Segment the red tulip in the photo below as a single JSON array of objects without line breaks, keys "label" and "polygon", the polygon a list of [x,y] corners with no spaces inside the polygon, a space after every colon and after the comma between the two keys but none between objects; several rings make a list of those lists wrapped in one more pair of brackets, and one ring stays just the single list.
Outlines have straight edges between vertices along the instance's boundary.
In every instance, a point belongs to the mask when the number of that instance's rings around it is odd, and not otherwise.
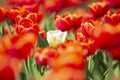
[{"label": "red tulip", "polygon": [[0,23],[3,22],[3,21],[5,17],[5,13],[6,13],[4,8],[0,7]]},{"label": "red tulip", "polygon": [[35,57],[36,61],[39,65],[47,65],[50,59],[53,58],[55,58],[59,55],[55,53],[57,52],[53,49],[54,48],[49,47],[44,49],[37,48],[36,51]]},{"label": "red tulip", "polygon": [[100,25],[97,27],[93,29],[93,35],[91,36],[93,36],[95,40],[95,44],[96,44],[98,48],[105,49],[111,49],[120,45],[120,40],[119,42],[120,36],[120,27],[119,26],[120,24],[119,24],[115,26],[108,24],[103,24],[101,25]]},{"label": "red tulip", "polygon": [[1,71],[0,69],[0,80],[15,80],[15,75],[13,69],[9,66],[4,67]]},{"label": "red tulip", "polygon": [[39,6],[41,6],[37,3],[33,3],[28,5],[23,5],[23,9],[24,7],[26,11],[27,10],[31,12],[38,12],[39,10]]},{"label": "red tulip", "polygon": [[120,20],[120,12],[114,12],[108,11],[108,13],[106,15],[105,14],[103,18],[105,22],[106,22],[112,25],[116,25],[119,24]]},{"label": "red tulip", "polygon": [[[89,22],[86,22],[81,24],[81,27],[76,31],[76,35],[75,36],[76,36],[76,40],[86,49],[88,50],[88,54],[86,54],[88,56],[88,55],[91,55],[95,53],[96,50],[96,46],[95,46],[94,39],[91,36],[92,35],[92,32],[91,31],[95,28],[95,25],[99,25],[97,24],[98,22],[97,21],[89,21]],[[100,23],[99,24],[100,24]]]},{"label": "red tulip", "polygon": [[72,29],[79,18],[79,16],[77,14],[73,13],[66,13],[68,14],[64,14],[61,16],[57,15],[56,17],[55,15],[54,23],[56,27],[60,30],[65,31],[70,31]]},{"label": "red tulip", "polygon": [[88,53],[86,52],[79,43],[71,41],[67,41],[64,43],[62,43],[57,46],[56,49],[48,47],[44,49],[37,49],[40,51],[37,51],[35,56],[36,60],[40,65],[44,65],[48,64],[50,67],[50,68],[54,69],[58,69],[57,70],[64,67],[70,67],[82,69],[84,68],[86,60],[85,55],[86,54]]},{"label": "red tulip", "polygon": [[113,59],[118,60],[120,60],[120,52],[119,54],[120,50],[120,47],[115,47],[117,48],[114,48],[110,51],[112,52],[108,54],[111,54]]},{"label": "red tulip", "polygon": [[41,26],[38,25],[38,21],[42,18],[41,17],[39,14],[30,12],[28,11],[24,11],[18,15],[17,16],[15,19],[16,25],[15,24],[16,29],[16,33],[19,35],[31,32],[35,33],[37,35],[39,32],[42,37],[43,38],[45,38],[45,33],[43,29],[42,30]]},{"label": "red tulip", "polygon": [[51,12],[55,12],[53,11],[58,12],[62,9],[62,6],[63,0],[44,0],[44,2],[43,7],[44,7],[46,11]]},{"label": "red tulip", "polygon": [[77,6],[81,4],[83,2],[80,0],[63,0],[64,2],[63,1],[63,6],[64,8],[69,7]]},{"label": "red tulip", "polygon": [[2,52],[3,53],[12,57],[14,57],[20,59],[27,59],[31,52],[31,51],[35,44],[37,40],[36,36],[34,34],[30,33],[29,34],[25,34],[20,36],[14,36],[16,35],[11,36],[7,36],[3,37],[1,41],[0,40],[0,44],[1,48],[0,46],[1,49],[0,49]]},{"label": "red tulip", "polygon": [[83,47],[84,48],[85,48],[88,53],[87,52],[86,56],[93,55],[95,53],[96,49],[95,42],[94,44],[94,39],[93,39],[90,37],[85,36],[82,32],[78,31],[76,33],[76,39]]},{"label": "red tulip", "polygon": [[90,11],[95,18],[97,17],[101,17],[102,16],[109,10],[109,6],[107,2],[103,1],[105,2],[100,2],[92,3],[92,4],[88,6]]},{"label": "red tulip", "polygon": [[6,0],[7,3],[13,5],[22,5],[20,6],[25,5],[33,4],[35,2],[32,0],[16,0],[18,1],[14,0]]},{"label": "red tulip", "polygon": [[106,0],[108,1],[110,6],[116,8],[120,8],[120,0]]},{"label": "red tulip", "polygon": [[21,11],[25,9],[18,7],[14,7],[12,8],[9,10],[8,10],[6,14],[8,18],[9,19],[13,22],[15,22],[15,19],[18,14],[20,14]]}]

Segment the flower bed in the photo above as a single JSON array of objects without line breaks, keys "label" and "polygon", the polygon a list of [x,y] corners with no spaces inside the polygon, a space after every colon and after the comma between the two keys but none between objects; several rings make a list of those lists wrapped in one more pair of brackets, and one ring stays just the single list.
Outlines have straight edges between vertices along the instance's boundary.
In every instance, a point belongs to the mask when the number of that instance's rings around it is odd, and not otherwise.
[{"label": "flower bed", "polygon": [[0,80],[119,80],[120,78],[120,38],[120,0],[16,0],[2,0],[0,3],[0,61]]}]

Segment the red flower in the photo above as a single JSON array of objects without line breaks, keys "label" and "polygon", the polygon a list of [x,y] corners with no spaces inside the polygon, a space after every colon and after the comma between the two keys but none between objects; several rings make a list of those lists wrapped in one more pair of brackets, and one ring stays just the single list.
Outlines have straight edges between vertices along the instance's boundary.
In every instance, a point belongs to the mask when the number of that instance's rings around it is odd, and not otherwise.
[{"label": "red flower", "polygon": [[81,31],[77,31],[76,34],[76,39],[83,47],[84,48],[88,51],[88,54],[85,55],[88,56],[94,54],[96,50],[96,45],[95,47],[94,39],[93,39],[90,37],[88,37],[84,35],[83,34]]},{"label": "red flower", "polygon": [[[84,70],[86,61],[86,57],[85,54],[87,54],[86,50],[78,43],[71,40],[67,40],[66,42],[59,44],[56,48],[48,47],[44,49],[39,49],[39,47],[37,52],[36,50],[35,60],[36,58],[37,63],[41,65],[46,65],[47,63],[50,68],[46,73],[45,71],[45,75],[43,79],[46,80],[50,80],[48,79],[55,80],[85,80],[85,74]],[[63,75],[66,74],[66,76]],[[73,73],[74,71],[74,75]],[[80,75],[82,76],[79,76]]]},{"label": "red flower", "polygon": [[0,80],[15,80],[15,75],[13,69],[9,66],[4,67],[1,71],[0,69]]},{"label": "red flower", "polygon": [[67,31],[65,30],[70,31],[72,30],[70,29],[74,29],[75,31],[80,27],[82,22],[88,21],[92,19],[92,15],[90,14],[85,10],[80,8],[81,9],[77,9],[76,12],[66,13],[60,16],[60,15],[55,16],[54,21],[55,26],[59,29],[63,31]]},{"label": "red flower", "polygon": [[31,33],[31,32],[37,35],[38,32],[43,39],[44,37],[45,39],[46,35],[45,31],[41,28],[40,27],[38,24],[34,24],[32,27],[26,28],[24,26],[20,25],[16,24],[18,25],[15,25],[16,29],[16,33],[19,35],[22,35],[27,33]]},{"label": "red flower", "polygon": [[104,18],[103,16],[104,21],[112,25],[117,25],[120,21],[120,12],[119,11],[115,12],[108,11],[108,12],[105,16],[104,14]]},{"label": "red flower", "polygon": [[97,17],[101,17],[102,16],[109,10],[109,6],[107,2],[103,1],[105,2],[100,2],[92,3],[92,4],[88,6],[90,11],[95,18]]},{"label": "red flower", "polygon": [[40,21],[39,16],[41,19],[40,15],[36,14],[38,13],[33,13],[26,11],[23,12],[18,15],[17,16],[15,20],[16,24],[16,26],[15,24],[17,34],[21,35],[25,33],[32,32],[36,34],[39,33],[41,34],[42,38],[45,38],[45,32],[38,24],[39,19]]},{"label": "red flower", "polygon": [[13,5],[21,5],[22,6],[23,5],[27,5],[35,3],[34,2],[34,0],[6,0],[7,3]]},{"label": "red flower", "polygon": [[66,42],[59,45],[58,45],[56,49],[52,48],[48,48],[50,47],[37,51],[36,54],[35,58],[36,56],[36,61],[41,65],[43,65],[48,64],[51,68],[55,69],[59,69],[65,67],[70,67],[82,69],[84,68],[86,60],[85,55],[86,53],[87,55],[87,51],[83,49],[81,45],[79,43],[71,41],[66,41]]},{"label": "red flower", "polygon": [[[16,23],[22,25],[26,24],[25,25],[25,27],[29,27],[33,24],[31,23],[36,23],[40,21],[42,18],[42,13],[40,12],[36,13],[30,12],[26,10],[22,12],[18,15],[17,15],[16,19]],[[24,21],[27,22],[25,21],[29,22],[25,24]],[[28,25],[27,26],[27,24],[28,24]]]},{"label": "red flower", "polygon": [[78,6],[83,2],[88,0],[83,0],[85,1],[81,0],[40,0],[40,3],[42,3],[44,8],[45,8],[46,11],[51,12],[58,12],[65,8],[74,7],[74,6]]},{"label": "red flower", "polygon": [[16,77],[14,76],[19,75],[17,74],[21,71],[22,67],[22,63],[21,65],[22,61],[20,59],[13,57],[11,57],[8,53],[7,55],[7,51],[6,53],[7,49],[11,47],[11,46],[7,39],[4,38],[6,40],[7,40],[6,42],[8,42],[6,44],[5,42],[4,44],[5,40],[4,42],[2,37],[2,41],[1,39],[0,42],[0,80],[15,80]]},{"label": "red flower", "polygon": [[95,44],[96,44],[98,48],[105,49],[110,49],[116,47],[120,45],[120,40],[119,42],[120,36],[120,27],[119,26],[120,24],[119,24],[115,26],[114,26],[107,24],[104,24],[100,25],[93,30],[93,35],[91,36],[93,36],[95,40]]},{"label": "red flower", "polygon": [[120,8],[120,0],[106,0],[108,1],[110,6],[116,8]]},{"label": "red flower", "polygon": [[46,11],[51,12],[55,12],[53,11],[58,12],[62,9],[62,6],[63,0],[44,0],[44,2],[43,7],[44,7]]},{"label": "red flower", "polygon": [[87,56],[90,55],[94,54],[96,50],[96,46],[94,42],[94,38],[93,40],[92,35],[93,33],[92,32],[96,26],[97,25],[101,24],[100,23],[100,21],[98,20],[96,21],[88,21],[84,23],[81,23],[81,27],[77,30],[75,35],[76,37],[77,42],[79,42],[84,48],[88,50],[88,54],[86,54]]},{"label": "red flower", "polygon": [[21,14],[19,13],[25,9],[18,7],[14,7],[12,8],[8,11],[7,12],[6,14],[8,18],[9,19],[13,22],[15,22],[15,19],[18,14]]},{"label": "red flower", "polygon": [[54,23],[56,27],[60,30],[64,31],[68,30],[66,31],[70,31],[75,24],[79,18],[79,16],[77,14],[73,13],[67,13],[61,16],[57,15],[56,17],[55,15]]},{"label": "red flower", "polygon": [[[0,80],[15,80],[16,76],[19,74],[20,71],[21,71],[23,65],[22,65],[22,61],[15,58],[9,56],[3,53],[0,53]],[[1,49],[0,49],[1,50]],[[0,52],[1,52],[1,51]]]},{"label": "red flower", "polygon": [[38,12],[39,10],[39,4],[38,3],[34,3],[34,4],[27,5],[23,5],[23,9],[24,8],[29,11],[32,12]]},{"label": "red flower", "polygon": [[37,14],[35,13],[30,13],[30,12],[26,10],[24,11],[18,15],[17,14],[16,20],[15,20],[17,24],[23,25],[24,27],[28,27],[32,26],[32,23],[37,21]]},{"label": "red flower", "polygon": [[56,51],[51,47],[48,47],[44,49],[37,48],[36,51],[35,57],[36,61],[39,65],[47,65],[50,59],[52,58],[56,58],[58,55]]},{"label": "red flower", "polygon": [[5,18],[5,14],[6,12],[4,8],[0,7],[0,23],[3,22],[4,18]]},{"label": "red flower", "polygon": [[80,5],[82,2],[81,0],[63,0],[64,2],[63,1],[63,6],[64,8],[76,6]]},{"label": "red flower", "polygon": [[39,11],[38,10],[37,17],[37,22],[40,22],[44,16],[43,12]]},{"label": "red flower", "polygon": [[0,44],[1,48],[0,46],[0,51],[5,54],[10,56],[13,57],[20,59],[27,59],[31,52],[31,51],[35,44],[37,40],[36,36],[34,34],[30,33],[31,34],[25,34],[21,36],[14,36],[16,35],[11,36],[7,35],[9,36],[5,36],[1,39]]},{"label": "red flower", "polygon": [[112,54],[112,58],[116,60],[120,60],[120,52],[119,54],[120,50],[120,47],[116,47],[118,48],[114,48],[112,49],[110,54]]}]

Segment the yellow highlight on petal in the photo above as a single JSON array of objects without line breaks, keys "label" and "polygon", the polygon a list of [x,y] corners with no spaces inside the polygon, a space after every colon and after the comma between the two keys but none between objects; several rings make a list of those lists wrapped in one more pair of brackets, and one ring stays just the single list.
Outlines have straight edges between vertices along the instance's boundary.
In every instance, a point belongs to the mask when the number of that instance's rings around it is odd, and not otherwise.
[{"label": "yellow highlight on petal", "polygon": [[52,36],[54,37],[51,37],[50,45],[53,47],[56,47],[57,45],[56,37]]}]

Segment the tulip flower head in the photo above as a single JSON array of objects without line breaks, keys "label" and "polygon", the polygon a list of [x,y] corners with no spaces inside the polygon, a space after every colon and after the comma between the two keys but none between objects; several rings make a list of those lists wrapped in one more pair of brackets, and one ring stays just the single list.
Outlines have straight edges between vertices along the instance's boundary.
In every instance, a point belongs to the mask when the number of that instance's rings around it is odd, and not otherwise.
[{"label": "tulip flower head", "polygon": [[110,24],[113,25],[117,25],[120,21],[120,10],[119,10],[115,12],[109,11],[108,11],[106,15],[105,14],[103,18],[105,22]]},{"label": "tulip flower head", "polygon": [[57,44],[62,43],[64,42],[67,36],[67,32],[65,32],[67,31],[63,32],[59,30],[50,30],[52,31],[48,31],[47,34],[47,40],[50,46],[55,47],[56,47]]},{"label": "tulip flower head", "polygon": [[92,3],[92,4],[88,6],[90,11],[94,17],[101,17],[102,16],[109,10],[109,6],[107,2],[103,1],[103,2]]},{"label": "tulip flower head", "polygon": [[0,23],[3,22],[3,21],[5,17],[5,9],[1,7],[0,8]]}]

